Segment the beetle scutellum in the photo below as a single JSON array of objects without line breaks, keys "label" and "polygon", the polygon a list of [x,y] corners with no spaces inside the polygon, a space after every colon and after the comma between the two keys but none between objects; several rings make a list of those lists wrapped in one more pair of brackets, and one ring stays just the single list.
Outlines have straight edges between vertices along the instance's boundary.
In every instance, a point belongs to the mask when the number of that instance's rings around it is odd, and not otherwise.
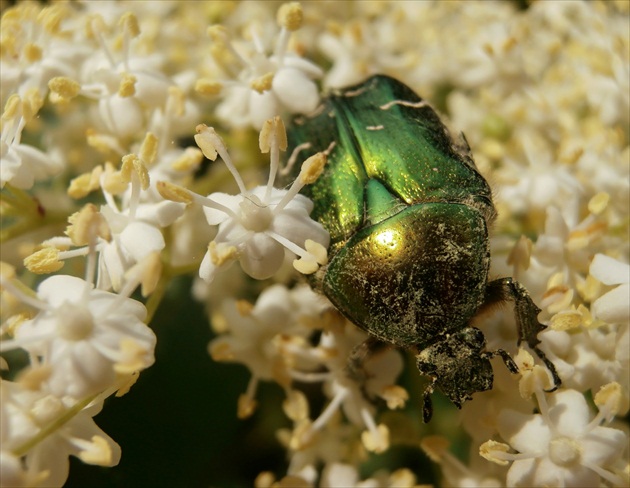
[{"label": "beetle scutellum", "polygon": [[329,149],[327,167],[318,180],[303,191],[315,202],[312,214],[330,233],[329,263],[310,279],[312,286],[323,292],[343,315],[370,334],[370,339],[356,351],[357,357],[367,354],[380,343],[415,350],[419,372],[433,379],[424,391],[424,421],[428,421],[432,414],[430,395],[436,386],[458,407],[474,393],[492,389],[493,373],[489,359],[498,354],[514,374],[519,368],[504,350],[485,351],[485,338],[480,330],[470,326],[471,320],[482,310],[495,303],[513,300],[520,345],[523,340],[533,349],[551,372],[555,390],[561,382],[553,365],[539,348],[537,334],[545,328],[537,319],[538,309],[523,286],[509,278],[488,281],[490,258],[488,230],[496,215],[489,186],[477,170],[466,141],[456,142],[430,106],[405,85],[387,76],[377,75],[359,85],[332,93],[313,115],[296,117],[289,132],[289,146],[295,147],[306,142],[310,144],[301,157]]}]

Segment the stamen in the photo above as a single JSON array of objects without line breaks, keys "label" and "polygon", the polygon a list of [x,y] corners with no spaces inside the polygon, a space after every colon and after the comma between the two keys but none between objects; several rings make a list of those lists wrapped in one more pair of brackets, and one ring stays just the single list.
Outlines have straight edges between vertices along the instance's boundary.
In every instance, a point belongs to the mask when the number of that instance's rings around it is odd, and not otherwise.
[{"label": "stamen", "polygon": [[208,159],[214,161],[218,153],[221,157],[234,178],[238,186],[241,193],[245,194],[247,191],[242,179],[231,159],[223,141],[213,128],[209,127],[204,124],[199,124],[196,128],[197,133],[194,137],[197,144]]}]

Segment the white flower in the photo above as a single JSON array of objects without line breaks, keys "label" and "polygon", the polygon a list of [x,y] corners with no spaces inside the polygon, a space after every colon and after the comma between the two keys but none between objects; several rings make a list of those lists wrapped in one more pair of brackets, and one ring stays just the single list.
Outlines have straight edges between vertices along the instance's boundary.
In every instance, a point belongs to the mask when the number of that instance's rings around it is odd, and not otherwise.
[{"label": "white flower", "polygon": [[11,9],[11,14],[2,17],[3,45],[5,50],[0,62],[0,84],[2,96],[2,103],[6,102],[6,96],[13,93],[23,96],[34,88],[42,99],[48,93],[48,81],[56,76],[74,76],[85,58],[90,55],[90,48],[83,42],[78,42],[61,27],[65,23],[72,23],[75,19],[71,8],[67,5],[58,5],[41,8],[33,8],[29,5],[19,4]]},{"label": "white flower", "polygon": [[618,462],[622,462],[626,441],[625,435],[621,430],[599,426],[605,416],[604,411],[595,419],[591,420],[589,408],[583,395],[575,390],[564,390],[550,396],[549,407],[542,401],[540,414],[531,415],[509,410],[501,411],[498,421],[500,434],[519,454],[509,454],[504,445],[490,441],[482,446],[482,455],[500,464],[513,461],[507,476],[507,486],[562,486],[569,487],[598,486],[604,481],[617,485],[623,484]]},{"label": "white flower", "polygon": [[45,280],[39,285],[37,299],[27,301],[41,311],[32,319],[26,321],[17,329],[14,340],[6,340],[1,343],[2,351],[21,347],[29,353],[34,365],[49,368],[49,375],[45,382],[46,388],[58,396],[67,395],[78,398],[101,391],[111,386],[119,374],[129,374],[149,367],[154,361],[155,334],[143,322],[146,316],[146,309],[141,303],[131,299],[96,289],[90,283],[72,276],[56,275]]},{"label": "white flower", "polygon": [[21,137],[28,118],[33,116],[32,109],[33,104],[39,105],[38,101],[31,99],[34,95],[30,93],[23,99],[16,95],[10,96],[2,115],[2,131],[0,135],[0,188],[9,183],[17,188],[26,189],[31,188],[36,180],[42,180],[59,172],[63,166],[56,158],[30,145],[21,143]]},{"label": "white flower", "polygon": [[[121,454],[120,447],[94,423],[92,417],[99,413],[102,407],[102,402],[78,411],[70,419],[61,419],[75,406],[53,395],[38,391],[33,391],[20,384],[2,380],[0,384],[1,391],[0,412],[2,426],[1,437],[2,452],[0,466],[0,476],[3,486],[62,486],[68,477],[69,463],[68,456],[74,455],[86,463],[103,466],[114,466],[118,464]],[[40,434],[44,434],[43,438],[37,439]]]},{"label": "white flower", "polygon": [[286,148],[286,137],[281,120],[277,118],[268,122],[261,132],[261,151],[271,153],[271,169],[267,186],[259,186],[250,191],[246,189],[222,141],[212,128],[199,125],[196,139],[206,156],[214,159],[219,153],[234,176],[242,194],[233,196],[222,193],[213,193],[206,198],[187,196],[202,204],[209,225],[218,225],[218,234],[210,244],[199,269],[199,276],[209,283],[214,277],[216,272],[238,260],[246,273],[257,279],[269,278],[278,270],[284,261],[285,249],[301,258],[293,262],[298,271],[309,274],[315,272],[319,266],[327,262],[326,249],[329,243],[329,235],[323,226],[309,217],[313,204],[309,199],[298,193],[303,186],[313,181],[321,173],[326,158],[321,152],[307,160],[302,167],[302,171],[289,190],[281,190],[273,187],[279,163],[279,150]]},{"label": "white flower", "polygon": [[[217,109],[217,116],[228,125],[237,127],[247,125],[260,129],[265,121],[285,111],[289,113],[307,113],[313,111],[319,103],[319,90],[313,80],[322,76],[322,70],[313,63],[287,51],[290,34],[300,27],[302,19],[301,7],[296,3],[282,5],[278,13],[278,21],[281,27],[274,52],[271,56],[266,56],[262,41],[254,27],[250,31],[254,47],[240,50],[230,42],[226,30],[219,26],[213,26],[209,31],[214,43],[214,52],[217,62],[226,72],[232,74],[233,79],[220,82],[225,90],[224,100]],[[226,64],[228,58],[231,62]]]},{"label": "white flower", "polygon": [[[253,404],[259,380],[270,381],[281,381],[281,377],[288,377],[286,362],[289,358],[284,351],[288,344],[307,338],[312,331],[299,322],[306,317],[316,317],[328,303],[319,297],[306,286],[299,286],[290,290],[281,285],[274,285],[264,290],[253,306],[243,301],[228,300],[223,303],[221,319],[217,314],[212,321],[225,324],[223,334],[209,344],[209,351],[214,360],[243,363],[250,371],[252,376],[245,397],[249,406]],[[305,294],[309,297],[304,302]]]}]

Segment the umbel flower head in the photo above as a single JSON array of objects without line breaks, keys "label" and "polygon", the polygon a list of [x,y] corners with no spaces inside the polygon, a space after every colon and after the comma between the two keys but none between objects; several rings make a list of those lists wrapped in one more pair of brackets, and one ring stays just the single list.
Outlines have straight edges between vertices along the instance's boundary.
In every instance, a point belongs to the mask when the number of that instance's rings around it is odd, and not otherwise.
[{"label": "umbel flower head", "polygon": [[186,203],[197,203],[203,206],[208,225],[218,225],[218,232],[214,240],[210,242],[199,270],[199,276],[207,282],[211,282],[217,273],[238,260],[246,273],[256,279],[265,279],[274,275],[284,262],[285,250],[300,257],[292,262],[296,269],[305,274],[312,274],[322,265],[326,264],[329,235],[322,225],[308,217],[314,205],[309,199],[298,192],[306,185],[313,182],[322,172],[326,159],[325,153],[317,153],[303,163],[301,171],[289,189],[278,189],[273,187],[278,171],[280,150],[286,150],[286,133],[281,119],[277,117],[266,121],[260,133],[259,144],[262,153],[270,153],[271,167],[267,184],[248,190],[231,159],[223,142],[213,128],[199,124],[195,139],[205,156],[214,161],[219,154],[235,179],[240,191],[240,195],[230,195],[218,192],[202,197],[182,188],[166,182],[159,182],[158,189],[165,198]]}]

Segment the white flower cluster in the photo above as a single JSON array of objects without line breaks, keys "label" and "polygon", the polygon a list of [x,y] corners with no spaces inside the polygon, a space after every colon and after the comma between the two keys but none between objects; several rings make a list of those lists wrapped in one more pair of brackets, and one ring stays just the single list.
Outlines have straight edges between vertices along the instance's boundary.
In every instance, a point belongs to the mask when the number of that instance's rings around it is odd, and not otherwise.
[{"label": "white flower cluster", "polygon": [[[0,202],[2,210],[0,440],[0,486],[62,486],[68,477],[69,455],[98,466],[115,466],[122,450],[93,420],[108,396],[125,394],[143,370],[154,364],[157,338],[150,326],[159,304],[168,302],[167,288],[180,275],[196,276],[190,298],[204,303],[214,336],[207,349],[214,361],[241,363],[251,375],[240,399],[217,395],[217,402],[235,402],[234,416],[253,419],[275,408],[287,422],[273,433],[287,458],[286,472],[261,471],[254,483],[258,488],[300,486],[409,486],[440,481],[416,466],[376,470],[370,462],[404,444],[439,464],[441,483],[450,486],[627,486],[630,480],[627,413],[630,409],[630,62],[629,4],[626,0],[536,2],[518,9],[519,2],[314,2],[277,4],[273,2],[84,1],[43,4],[26,2],[4,9],[0,26]],[[492,277],[513,276],[529,290],[547,329],[539,335],[540,347],[562,377],[562,388],[550,393],[550,376],[525,349],[516,350],[517,335],[512,310],[496,310],[474,322],[488,339],[488,350],[504,349],[512,354],[521,374],[512,375],[497,361],[493,389],[477,395],[461,409],[436,409],[431,426],[421,427],[420,377],[402,352],[387,348],[370,354],[360,369],[347,362],[362,352],[368,335],[339,315],[325,298],[303,282],[317,283],[328,259],[329,233],[311,214],[315,204],[299,192],[318,178],[327,163],[328,150],[305,159],[295,179],[287,182],[283,161],[299,162],[302,145],[289,155],[285,127],[294,115],[316,111],[325,90],[351,85],[379,72],[399,79],[448,116],[452,128],[465,133],[479,168],[492,184],[499,216],[492,234]],[[261,381],[278,384],[285,400],[262,409]],[[448,449],[451,442],[464,443],[452,451],[471,450],[466,464]]]}]

